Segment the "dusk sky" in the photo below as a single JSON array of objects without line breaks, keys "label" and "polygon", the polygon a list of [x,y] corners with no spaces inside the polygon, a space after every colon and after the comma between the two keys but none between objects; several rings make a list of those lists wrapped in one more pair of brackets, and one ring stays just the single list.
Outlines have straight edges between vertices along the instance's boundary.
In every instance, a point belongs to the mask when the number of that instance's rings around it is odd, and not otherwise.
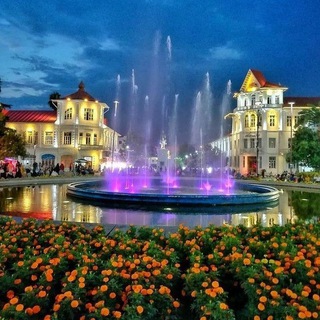
[{"label": "dusk sky", "polygon": [[51,93],[58,92],[63,96],[75,92],[81,79],[85,84],[85,90],[98,99],[112,106],[117,94],[116,78],[120,74],[120,109],[128,110],[133,69],[140,102],[146,96],[158,91],[160,96],[169,86],[171,92],[179,94],[180,102],[179,108],[181,116],[187,118],[197,92],[202,88],[207,71],[209,75],[215,108],[221,104],[221,93],[225,90],[228,80],[232,80],[232,91],[238,91],[249,68],[260,70],[269,81],[279,83],[289,88],[285,96],[320,96],[320,35],[319,28],[320,6],[318,0],[264,1],[231,0],[227,1],[202,0],[198,1],[180,0],[118,0],[72,1],[37,0],[23,1],[1,0],[0,5],[0,62],[0,76],[2,83],[1,102],[11,104],[13,109],[48,109],[48,98]]}]

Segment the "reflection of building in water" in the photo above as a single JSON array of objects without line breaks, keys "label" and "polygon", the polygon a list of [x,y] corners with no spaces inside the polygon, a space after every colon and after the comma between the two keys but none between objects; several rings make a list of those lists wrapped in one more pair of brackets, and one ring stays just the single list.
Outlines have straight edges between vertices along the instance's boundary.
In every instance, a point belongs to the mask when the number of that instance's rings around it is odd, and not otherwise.
[{"label": "reflection of building in water", "polygon": [[250,227],[256,224],[260,224],[265,227],[270,227],[274,225],[283,225],[287,223],[293,223],[297,218],[291,205],[291,192],[287,191],[280,194],[279,201],[279,205],[273,208],[268,209],[258,212],[245,213],[237,214],[232,215],[232,220],[231,224],[235,226],[241,224],[247,227]]},{"label": "reflection of building in water", "polygon": [[86,204],[76,203],[68,200],[66,194],[66,187],[58,187],[58,192],[59,196],[56,199],[56,203],[53,203],[53,207],[60,208],[56,212],[56,216],[54,216],[54,219],[60,221],[78,222],[87,223],[100,223],[101,219],[101,214],[102,210],[100,208]]}]

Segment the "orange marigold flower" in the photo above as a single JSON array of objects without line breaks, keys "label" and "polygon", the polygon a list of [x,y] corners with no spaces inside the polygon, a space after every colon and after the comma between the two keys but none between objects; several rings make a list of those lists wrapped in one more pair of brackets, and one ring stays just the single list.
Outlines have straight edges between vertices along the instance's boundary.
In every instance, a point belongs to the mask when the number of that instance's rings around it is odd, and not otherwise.
[{"label": "orange marigold flower", "polygon": [[120,311],[114,311],[113,314],[115,318],[120,319],[122,315]]},{"label": "orange marigold flower", "polygon": [[100,288],[101,291],[104,292],[108,290],[108,286],[106,285],[102,285]]},{"label": "orange marigold flower", "polygon": [[16,297],[12,297],[14,298],[11,298],[9,302],[10,302],[11,305],[14,305],[18,303],[18,298]]},{"label": "orange marigold flower", "polygon": [[136,309],[138,313],[138,314],[142,314],[144,310],[144,308],[143,307],[139,305],[139,306],[136,307]]},{"label": "orange marigold flower", "polygon": [[33,305],[32,311],[33,309],[33,314],[35,314],[39,313],[41,309],[39,305],[35,305],[34,307]]},{"label": "orange marigold flower", "polygon": [[264,304],[260,303],[258,305],[258,310],[263,311],[265,310],[265,308]]},{"label": "orange marigold flower", "polygon": [[116,293],[112,292],[109,294],[109,296],[112,300],[113,299],[116,297]]},{"label": "orange marigold flower", "polygon": [[79,304],[78,300],[72,300],[70,304],[72,308],[76,308],[80,305]]},{"label": "orange marigold flower", "polygon": [[8,299],[12,299],[14,296],[15,295],[13,290],[8,290],[7,293],[7,295],[6,295]]},{"label": "orange marigold flower", "polygon": [[299,320],[300,319],[305,319],[306,317],[305,313],[301,311],[298,313]]},{"label": "orange marigold flower", "polygon": [[29,307],[28,308],[27,307],[25,311],[26,313],[27,314],[30,316],[33,315],[33,309]]},{"label": "orange marigold flower", "polygon": [[250,259],[246,258],[243,259],[243,264],[246,265],[250,265],[251,263]]},{"label": "orange marigold flower", "polygon": [[179,308],[180,307],[180,303],[177,301],[173,301],[173,305],[175,308]]},{"label": "orange marigold flower", "polygon": [[211,284],[213,288],[218,288],[219,286],[219,282],[217,281],[213,281],[212,284]]},{"label": "orange marigold flower", "polygon": [[45,297],[47,295],[46,291],[42,290],[40,292],[39,290],[38,296],[41,298]]},{"label": "orange marigold flower", "polygon": [[261,296],[259,299],[259,301],[263,303],[267,302],[267,297],[265,296]]},{"label": "orange marigold flower", "polygon": [[22,304],[17,304],[16,309],[17,312],[20,312],[24,310],[24,305]]},{"label": "orange marigold flower", "polygon": [[219,306],[220,306],[220,309],[224,310],[228,310],[229,309],[228,305],[222,302],[221,302]]},{"label": "orange marigold flower", "polygon": [[108,308],[104,307],[103,307],[100,312],[102,316],[108,316],[110,314],[110,310]]}]

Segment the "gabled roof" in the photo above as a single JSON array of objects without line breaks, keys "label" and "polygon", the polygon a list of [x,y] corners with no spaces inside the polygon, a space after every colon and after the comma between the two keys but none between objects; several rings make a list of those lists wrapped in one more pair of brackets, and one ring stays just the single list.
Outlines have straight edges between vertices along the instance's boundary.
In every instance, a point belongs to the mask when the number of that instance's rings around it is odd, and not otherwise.
[{"label": "gabled roof", "polygon": [[57,115],[56,111],[51,111],[31,110],[4,110],[3,112],[8,118],[8,122],[46,122],[53,123],[57,120]]},{"label": "gabled roof", "polygon": [[62,98],[56,100],[59,100],[72,99],[77,100],[83,100],[87,99],[89,101],[95,101],[97,100],[84,90],[85,87],[83,81],[81,81],[78,87],[80,89],[74,93],[68,95]]},{"label": "gabled roof", "polygon": [[308,106],[309,104],[318,106],[319,104],[320,106],[320,97],[284,97],[284,105],[289,105],[289,102],[294,102],[295,104],[293,105],[298,106]]},{"label": "gabled roof", "polygon": [[288,89],[279,84],[277,84],[267,81],[265,77],[261,71],[253,69],[249,69],[249,70],[240,89],[241,92],[253,91],[265,88],[265,89],[270,88],[279,88],[284,89]]}]

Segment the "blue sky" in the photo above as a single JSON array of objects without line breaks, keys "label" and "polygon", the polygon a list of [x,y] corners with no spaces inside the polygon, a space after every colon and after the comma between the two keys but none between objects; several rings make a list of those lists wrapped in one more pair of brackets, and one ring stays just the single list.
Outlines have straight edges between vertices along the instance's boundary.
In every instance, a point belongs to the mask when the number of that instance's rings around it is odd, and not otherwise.
[{"label": "blue sky", "polygon": [[84,81],[87,91],[98,99],[112,105],[117,94],[116,79],[120,74],[121,84],[121,96],[123,109],[128,110],[133,69],[140,99],[158,92],[159,96],[170,87],[171,92],[178,93],[185,112],[191,108],[197,91],[201,89],[206,73],[210,74],[210,84],[217,106],[229,78],[232,82],[232,91],[238,91],[249,68],[261,70],[269,81],[280,83],[288,87],[287,96],[320,96],[320,37],[319,26],[320,6],[318,0],[280,0],[256,1],[236,0],[224,1],[202,0],[198,1],[182,0],[99,0],[92,1],[70,0],[42,0],[16,1],[0,0],[0,75],[2,82],[1,102],[12,104],[14,109],[46,109],[49,95],[55,91],[63,95],[75,92],[80,81]]}]

